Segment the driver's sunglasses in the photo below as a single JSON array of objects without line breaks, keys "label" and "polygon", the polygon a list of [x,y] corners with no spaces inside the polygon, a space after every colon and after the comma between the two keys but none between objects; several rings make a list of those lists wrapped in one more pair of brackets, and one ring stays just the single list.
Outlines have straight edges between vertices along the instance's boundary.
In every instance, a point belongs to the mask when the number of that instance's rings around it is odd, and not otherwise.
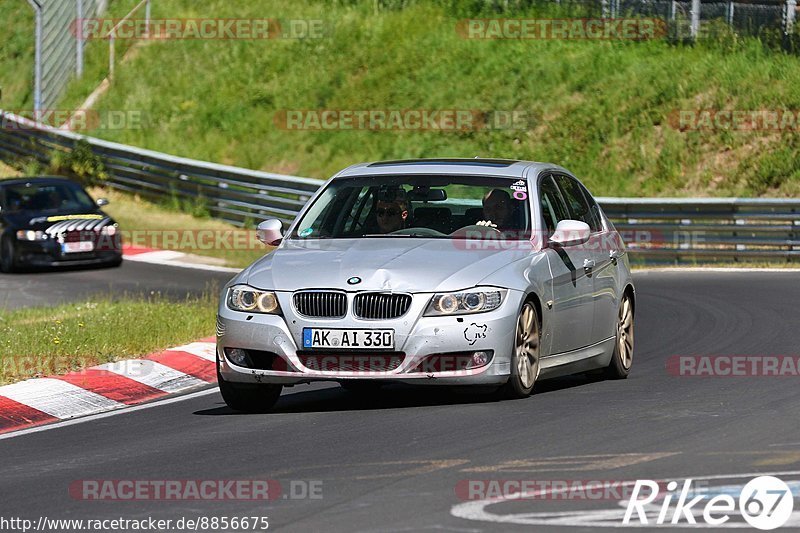
[{"label": "driver's sunglasses", "polygon": [[381,217],[388,216],[392,217],[400,214],[400,211],[396,209],[392,209],[378,208],[376,211],[377,216]]}]

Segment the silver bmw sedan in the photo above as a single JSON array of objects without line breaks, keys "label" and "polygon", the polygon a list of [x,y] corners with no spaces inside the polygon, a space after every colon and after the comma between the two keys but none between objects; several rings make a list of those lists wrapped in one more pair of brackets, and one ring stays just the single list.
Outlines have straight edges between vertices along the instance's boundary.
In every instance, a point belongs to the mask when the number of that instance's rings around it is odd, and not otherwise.
[{"label": "silver bmw sedan", "polygon": [[258,239],[276,248],[237,275],[223,290],[217,318],[217,362],[219,386],[226,404],[237,410],[260,413],[273,407],[283,387],[316,381],[335,381],[351,391],[370,391],[389,381],[433,385],[491,385],[507,398],[528,397],[538,379],[592,371],[604,372],[610,378],[627,378],[633,359],[635,293],[623,240],[586,188],[567,170],[556,165],[524,161],[487,159],[429,159],[379,162],[351,166],[324,183],[284,233],[280,220],[268,220],[258,225]]}]

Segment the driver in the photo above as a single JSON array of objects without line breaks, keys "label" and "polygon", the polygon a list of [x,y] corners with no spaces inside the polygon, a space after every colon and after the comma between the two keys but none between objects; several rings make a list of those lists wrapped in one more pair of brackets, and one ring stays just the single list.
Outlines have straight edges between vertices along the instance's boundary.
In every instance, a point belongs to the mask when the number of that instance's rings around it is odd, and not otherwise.
[{"label": "driver", "polygon": [[408,218],[409,214],[408,209],[408,204],[404,194],[400,190],[392,197],[379,199],[376,206],[376,215],[378,227],[381,233],[390,233],[407,227]]}]

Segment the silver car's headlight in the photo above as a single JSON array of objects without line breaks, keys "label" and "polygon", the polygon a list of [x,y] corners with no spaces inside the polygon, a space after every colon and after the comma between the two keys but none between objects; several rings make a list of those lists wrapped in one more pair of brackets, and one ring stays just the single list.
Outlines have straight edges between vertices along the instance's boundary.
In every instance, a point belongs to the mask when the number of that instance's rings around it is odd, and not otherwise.
[{"label": "silver car's headlight", "polygon": [[508,290],[489,287],[478,288],[452,293],[442,293],[434,295],[425,312],[424,316],[445,316],[487,312],[499,308]]},{"label": "silver car's headlight", "polygon": [[274,292],[261,290],[245,285],[237,285],[232,287],[228,290],[227,303],[228,308],[235,311],[255,313],[280,314],[280,309],[277,298]]}]

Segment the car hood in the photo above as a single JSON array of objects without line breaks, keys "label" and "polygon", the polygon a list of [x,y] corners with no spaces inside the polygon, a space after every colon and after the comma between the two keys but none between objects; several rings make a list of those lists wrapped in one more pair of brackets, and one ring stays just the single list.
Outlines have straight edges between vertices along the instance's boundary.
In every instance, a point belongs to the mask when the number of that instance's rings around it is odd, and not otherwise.
[{"label": "car hood", "polygon": [[100,210],[67,210],[56,212],[49,212],[45,214],[32,212],[4,213],[4,217],[10,227],[18,229],[26,229],[55,232],[67,230],[97,229],[102,226],[115,223],[112,219]]},{"label": "car hood", "polygon": [[[287,241],[281,247],[255,263],[241,274],[234,282],[244,282],[256,288],[289,291],[307,288],[330,288],[346,290],[372,290],[406,292],[422,292],[453,291],[477,285],[488,276],[515,261],[530,257],[532,250],[526,243],[514,243],[513,250],[501,249],[502,243],[496,242],[480,249],[467,249],[467,241],[454,240],[403,238]],[[348,284],[350,278],[360,278],[360,283]]]}]

